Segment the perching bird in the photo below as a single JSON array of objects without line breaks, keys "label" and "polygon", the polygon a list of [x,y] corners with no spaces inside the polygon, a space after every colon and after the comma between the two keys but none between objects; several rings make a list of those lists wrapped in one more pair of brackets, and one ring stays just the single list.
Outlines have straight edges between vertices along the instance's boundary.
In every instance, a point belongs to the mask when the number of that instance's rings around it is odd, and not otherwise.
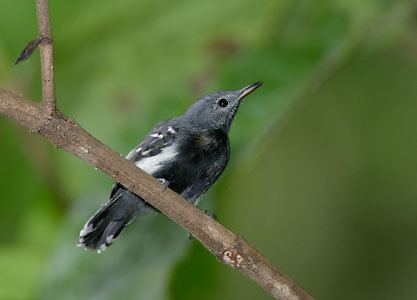
[{"label": "perching bird", "polygon": [[[210,94],[199,99],[192,105],[184,115],[176,118],[158,123],[142,142],[125,157],[147,173],[160,180],[162,184],[176,192],[193,204],[197,205],[198,199],[218,178],[226,166],[230,155],[228,132],[237,111],[244,98],[256,89],[261,86],[262,82],[257,82],[236,91],[222,91]],[[140,216],[155,209],[117,182],[113,188],[108,201],[89,219],[80,233],[78,245],[87,249],[96,250],[100,252],[106,249],[127,225]]]}]

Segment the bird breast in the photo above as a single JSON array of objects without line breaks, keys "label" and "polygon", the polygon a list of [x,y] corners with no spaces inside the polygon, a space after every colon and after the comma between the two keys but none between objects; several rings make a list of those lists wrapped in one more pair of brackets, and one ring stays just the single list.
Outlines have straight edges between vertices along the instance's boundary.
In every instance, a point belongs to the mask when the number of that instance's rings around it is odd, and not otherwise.
[{"label": "bird breast", "polygon": [[194,143],[197,148],[204,151],[210,151],[216,148],[223,142],[224,142],[224,136],[225,135],[220,132],[214,131],[203,131],[201,132],[196,134],[194,139]]}]

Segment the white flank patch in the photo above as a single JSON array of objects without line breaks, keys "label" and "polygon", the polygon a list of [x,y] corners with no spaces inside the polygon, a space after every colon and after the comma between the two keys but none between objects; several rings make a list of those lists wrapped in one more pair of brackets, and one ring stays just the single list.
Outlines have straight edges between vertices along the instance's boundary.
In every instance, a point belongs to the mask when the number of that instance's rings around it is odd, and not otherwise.
[{"label": "white flank patch", "polygon": [[175,158],[175,157],[178,153],[175,144],[165,148],[158,154],[154,156],[148,157],[146,157],[136,162],[136,166],[140,168],[146,172],[151,175],[157,171],[160,168],[167,162]]}]

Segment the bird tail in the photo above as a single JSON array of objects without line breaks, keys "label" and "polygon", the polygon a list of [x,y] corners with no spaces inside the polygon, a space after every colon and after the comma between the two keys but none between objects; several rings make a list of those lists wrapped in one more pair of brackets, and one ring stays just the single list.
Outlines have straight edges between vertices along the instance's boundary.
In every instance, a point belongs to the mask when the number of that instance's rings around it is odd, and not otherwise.
[{"label": "bird tail", "polygon": [[99,210],[88,220],[80,232],[79,237],[78,246],[86,249],[99,251],[99,253],[105,250],[121,232],[130,220],[118,217],[120,214],[120,208],[123,207],[123,193],[119,193],[113,197]]}]

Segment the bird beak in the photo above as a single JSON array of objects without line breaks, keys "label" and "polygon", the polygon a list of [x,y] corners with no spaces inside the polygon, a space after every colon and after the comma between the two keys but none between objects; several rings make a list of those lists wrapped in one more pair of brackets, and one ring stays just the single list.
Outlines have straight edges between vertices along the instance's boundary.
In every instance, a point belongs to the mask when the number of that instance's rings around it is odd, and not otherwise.
[{"label": "bird beak", "polygon": [[264,82],[259,81],[247,86],[240,90],[240,95],[239,93],[238,100],[240,101],[255,90],[260,87],[263,83]]}]

